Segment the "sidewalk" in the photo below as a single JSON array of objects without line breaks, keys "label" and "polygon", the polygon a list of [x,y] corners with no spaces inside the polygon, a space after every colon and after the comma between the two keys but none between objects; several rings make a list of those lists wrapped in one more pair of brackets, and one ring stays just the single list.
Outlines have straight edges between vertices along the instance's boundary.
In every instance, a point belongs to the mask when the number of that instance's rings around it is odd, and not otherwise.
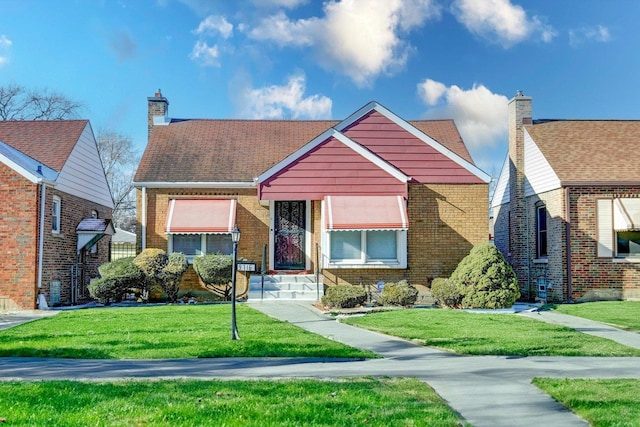
[{"label": "sidewalk", "polygon": [[[461,356],[431,348],[419,346],[407,341],[343,324],[319,312],[307,302],[256,302],[249,305],[275,318],[291,323],[315,333],[352,346],[371,350],[382,355],[383,359],[359,360],[304,358],[245,358],[166,360],[84,360],[17,358],[0,358],[0,380],[78,379],[105,380],[128,378],[242,378],[328,378],[362,376],[416,377],[426,382],[473,426],[587,426],[585,422],[531,384],[531,379],[537,376],[564,378],[640,378],[640,358],[536,357],[482,356]],[[543,319],[553,319],[543,314],[530,313]]]}]

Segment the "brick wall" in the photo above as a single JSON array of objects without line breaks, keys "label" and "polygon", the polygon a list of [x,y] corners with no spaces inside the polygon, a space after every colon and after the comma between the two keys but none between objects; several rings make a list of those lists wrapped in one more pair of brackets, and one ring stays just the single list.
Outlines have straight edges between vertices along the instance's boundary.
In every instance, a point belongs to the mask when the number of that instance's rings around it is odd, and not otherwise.
[{"label": "brick wall", "polygon": [[[0,274],[0,309],[37,309],[38,235],[40,208],[40,186],[32,183],[11,169],[2,164],[0,168],[0,186],[3,196],[3,202],[0,208],[0,233],[3,243]],[[82,219],[90,216],[92,210],[96,210],[100,218],[111,218],[111,209],[47,187],[45,206],[45,222],[43,252],[42,285],[41,291],[49,302],[51,280],[61,280],[61,303],[71,303],[71,267],[76,261],[76,253],[77,239],[75,230],[77,225]],[[97,274],[97,266],[108,260],[108,238],[103,238],[98,244],[98,253],[86,256],[85,280]],[[54,194],[61,198],[61,234],[51,233],[51,222],[52,202]]]},{"label": "brick wall", "polygon": [[448,185],[410,184],[409,189],[408,211],[409,227],[407,239],[408,251],[408,266],[407,270],[389,269],[352,269],[348,270],[328,269],[324,271],[326,285],[344,283],[371,285],[380,281],[395,282],[404,279],[417,286],[429,286],[434,278],[449,276],[474,245],[488,240],[488,184],[456,185]]},{"label": "brick wall", "polygon": [[0,254],[0,310],[15,309],[31,309],[35,307],[36,295],[37,253],[37,227],[39,196],[39,190],[37,185],[32,183],[4,164],[0,163],[0,189],[3,199],[0,205],[0,237],[2,241],[2,250]]},{"label": "brick wall", "polygon": [[596,211],[597,199],[603,198],[626,197],[638,197],[640,193],[640,187],[611,187],[587,187],[571,188],[569,197],[571,205],[571,246],[573,299],[585,298],[590,299],[597,299],[598,295],[613,295],[628,299],[640,299],[640,263],[611,258],[597,258],[597,242]]},{"label": "brick wall", "polygon": [[[381,280],[389,282],[405,279],[416,285],[429,285],[432,279],[438,277],[448,277],[463,257],[467,255],[474,245],[488,240],[488,215],[487,211],[488,185],[484,184],[460,185],[436,185],[410,184],[409,189],[408,213],[410,225],[407,238],[408,254],[408,269],[324,269],[324,283],[329,286],[337,283],[374,284]],[[218,198],[236,198],[238,202],[237,220],[242,233],[238,249],[238,258],[261,262],[263,244],[269,244],[269,208],[259,204],[255,189],[237,190],[187,189],[146,189],[147,219],[146,246],[168,250],[168,240],[165,230],[168,203],[170,198],[187,197]],[[311,201],[311,235],[310,272],[315,271],[316,252],[321,242],[321,201]],[[198,277],[190,270],[183,279],[183,288],[200,287]],[[238,277],[238,288],[242,290],[248,277],[241,273]],[[138,208],[138,229],[141,230],[142,209]],[[141,233],[137,234],[137,249],[142,250]],[[142,191],[137,189],[137,202],[140,208]]]}]

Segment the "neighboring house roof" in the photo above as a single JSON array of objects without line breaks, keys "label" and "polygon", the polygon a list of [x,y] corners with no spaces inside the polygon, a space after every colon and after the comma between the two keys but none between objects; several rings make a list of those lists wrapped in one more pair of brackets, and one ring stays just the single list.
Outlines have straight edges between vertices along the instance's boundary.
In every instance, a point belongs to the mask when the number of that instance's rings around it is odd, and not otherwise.
[{"label": "neighboring house roof", "polygon": [[[577,185],[640,185],[640,156],[634,155],[640,145],[640,121],[622,120],[538,120],[530,125],[525,125],[524,163],[525,167],[525,197],[566,186]],[[509,165],[509,156],[504,164],[490,205],[494,207],[510,202]]]},{"label": "neighboring house roof", "polygon": [[88,120],[57,120],[53,121],[0,121],[0,160],[29,180],[36,182],[43,179],[60,191],[112,208],[114,204],[104,172],[91,126]]},{"label": "neighboring house roof", "polygon": [[111,240],[112,244],[136,244],[136,234],[116,227],[115,229],[115,233],[111,236]]},{"label": "neighboring house roof", "polygon": [[640,156],[636,155],[640,142],[640,121],[606,120],[562,120],[558,121],[547,121],[524,127],[527,131],[563,184],[592,183],[640,183]]},{"label": "neighboring house roof", "polygon": [[53,121],[0,121],[0,139],[14,148],[59,172],[64,165],[89,121],[87,120],[57,120]]},{"label": "neighboring house roof", "polygon": [[[255,177],[265,172],[329,129],[344,122],[333,121],[287,120],[174,120],[168,124],[154,126],[134,179],[135,183],[190,183],[195,182],[206,183],[252,183]],[[437,143],[469,164],[474,165],[452,120],[422,120],[408,123],[427,135]]]}]

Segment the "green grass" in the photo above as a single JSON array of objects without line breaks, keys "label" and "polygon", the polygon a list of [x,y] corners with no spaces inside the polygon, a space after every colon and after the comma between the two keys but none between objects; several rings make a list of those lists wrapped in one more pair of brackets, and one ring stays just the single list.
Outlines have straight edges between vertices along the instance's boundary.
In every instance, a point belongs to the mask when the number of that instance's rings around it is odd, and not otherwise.
[{"label": "green grass", "polygon": [[354,317],[346,319],[346,323],[415,341],[424,345],[436,347],[462,354],[475,355],[565,356],[640,356],[640,350],[627,347],[612,341],[577,332],[572,329],[509,314],[472,313],[459,310],[431,309],[414,309],[370,314],[362,317]]},{"label": "green grass", "polygon": [[615,426],[620,427],[640,425],[640,380],[636,379],[564,379],[534,378],[533,383],[587,421],[593,426]]},{"label": "green grass", "polygon": [[280,322],[244,305],[237,306],[237,323],[241,340],[232,342],[230,322],[231,314],[230,304],[214,305],[183,305],[125,308],[106,308],[66,311],[55,316],[28,323],[0,332],[0,357],[14,356],[102,359],[210,358],[215,357],[318,357],[351,358],[378,357],[371,352],[356,349],[311,333],[288,323]]},{"label": "green grass", "polygon": [[606,323],[619,328],[637,332],[640,332],[640,301],[603,301],[601,302],[595,302],[576,304],[567,304],[552,306],[558,312]]},{"label": "green grass", "polygon": [[466,425],[429,386],[415,379],[387,379],[352,378],[332,381],[296,380],[266,381],[200,381],[196,380],[93,382],[56,381],[0,383],[0,417],[6,419],[7,425],[39,426],[52,425],[76,426],[80,425],[121,426],[153,425],[158,426],[311,426],[315,425],[332,426],[366,425],[379,426],[451,426]]}]

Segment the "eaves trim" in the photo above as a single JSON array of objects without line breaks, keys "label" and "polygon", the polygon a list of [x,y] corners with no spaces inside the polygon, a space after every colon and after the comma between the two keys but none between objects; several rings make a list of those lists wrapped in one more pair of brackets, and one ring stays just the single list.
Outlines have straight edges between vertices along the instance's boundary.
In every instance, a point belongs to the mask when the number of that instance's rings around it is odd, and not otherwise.
[{"label": "eaves trim", "polygon": [[236,188],[241,189],[252,188],[256,188],[256,182],[176,182],[150,181],[141,181],[139,182],[133,182],[133,187],[140,188],[144,187],[147,188]]}]

